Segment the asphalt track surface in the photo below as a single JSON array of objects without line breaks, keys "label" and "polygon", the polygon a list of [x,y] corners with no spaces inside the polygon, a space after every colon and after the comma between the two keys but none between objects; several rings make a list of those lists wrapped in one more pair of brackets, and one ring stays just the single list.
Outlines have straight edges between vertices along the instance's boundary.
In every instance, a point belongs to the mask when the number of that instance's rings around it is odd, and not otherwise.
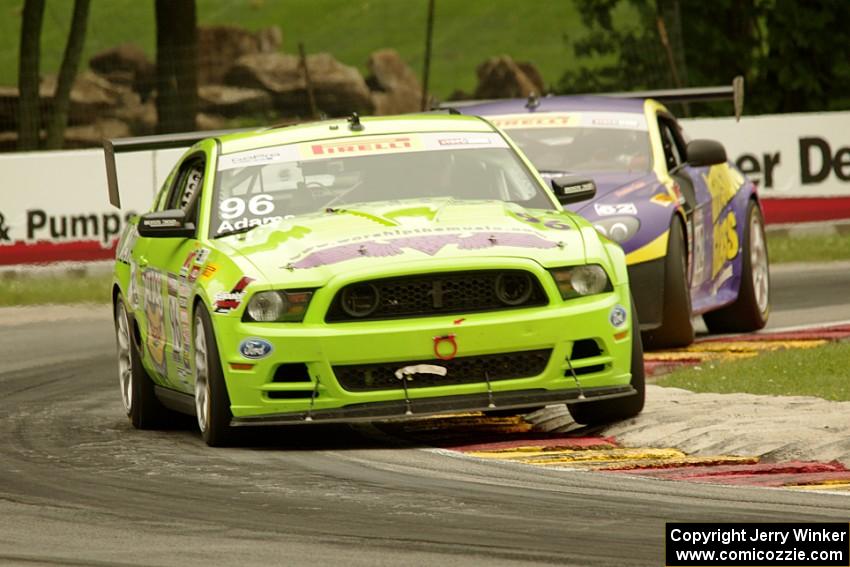
[{"label": "asphalt track surface", "polygon": [[[190,420],[168,432],[133,431],[122,413],[117,385],[113,336],[107,308],[90,316],[53,320],[28,317],[0,323],[0,565],[533,565],[663,565],[665,521],[849,521],[850,499],[830,494],[706,485],[532,467],[502,462],[485,462],[388,438],[371,426],[296,427],[250,431],[244,448],[212,450],[203,445]],[[784,269],[775,272],[773,327],[850,319],[850,268],[843,264],[827,269]]]}]

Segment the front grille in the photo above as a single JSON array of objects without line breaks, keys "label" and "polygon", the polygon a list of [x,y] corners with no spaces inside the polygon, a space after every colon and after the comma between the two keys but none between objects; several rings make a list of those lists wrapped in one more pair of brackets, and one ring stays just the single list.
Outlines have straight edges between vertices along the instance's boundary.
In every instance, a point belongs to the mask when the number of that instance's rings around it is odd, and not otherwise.
[{"label": "front grille", "polygon": [[545,370],[551,355],[552,349],[534,350],[500,354],[460,357],[450,360],[433,360],[333,366],[333,371],[340,385],[347,391],[370,391],[402,388],[401,380],[394,375],[396,371],[407,366],[425,364],[440,366],[447,369],[446,376],[431,374],[415,374],[408,381],[408,388],[422,388],[438,386],[485,382],[485,372],[491,381],[496,381],[537,376]]},{"label": "front grille", "polygon": [[546,305],[549,301],[536,276],[523,270],[481,270],[477,271],[440,273],[380,279],[350,284],[338,291],[326,316],[326,322],[353,321],[427,316],[520,308]]}]

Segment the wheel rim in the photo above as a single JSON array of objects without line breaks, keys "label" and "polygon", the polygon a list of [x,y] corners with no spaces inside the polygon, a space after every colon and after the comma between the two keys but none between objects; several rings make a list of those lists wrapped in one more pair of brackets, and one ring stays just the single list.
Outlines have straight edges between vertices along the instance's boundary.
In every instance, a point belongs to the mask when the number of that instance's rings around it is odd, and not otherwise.
[{"label": "wheel rim", "polygon": [[752,274],[754,296],[760,313],[764,313],[767,311],[769,302],[769,279],[767,249],[760,217],[756,212],[751,217],[749,230],[750,240],[750,259]]},{"label": "wheel rim", "polygon": [[122,400],[125,410],[129,414],[131,410],[133,399],[133,379],[132,370],[131,347],[128,317],[122,304],[117,305],[116,330],[118,361],[118,372],[119,384],[121,391]]},{"label": "wheel rim", "polygon": [[202,432],[206,431],[208,426],[210,397],[209,390],[207,351],[206,339],[203,324],[199,315],[195,320],[195,399],[196,413],[199,427]]}]

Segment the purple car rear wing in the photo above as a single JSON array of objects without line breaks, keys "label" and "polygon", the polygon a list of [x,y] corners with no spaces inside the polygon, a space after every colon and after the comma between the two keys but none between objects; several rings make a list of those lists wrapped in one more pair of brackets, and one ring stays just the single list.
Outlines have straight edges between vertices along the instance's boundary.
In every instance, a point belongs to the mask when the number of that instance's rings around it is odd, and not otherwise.
[{"label": "purple car rear wing", "polygon": [[[591,96],[601,96],[615,98],[644,99],[652,99],[665,103],[674,102],[683,103],[733,99],[735,118],[739,120],[743,110],[744,92],[744,77],[739,75],[735,77],[730,85],[724,86],[703,87],[610,93],[590,93]],[[489,99],[487,100],[470,100],[445,102],[440,104],[440,108],[462,108],[490,102],[497,102],[505,99]],[[534,98],[530,96],[528,104],[533,104]],[[586,96],[584,95],[564,95],[568,96]]]}]

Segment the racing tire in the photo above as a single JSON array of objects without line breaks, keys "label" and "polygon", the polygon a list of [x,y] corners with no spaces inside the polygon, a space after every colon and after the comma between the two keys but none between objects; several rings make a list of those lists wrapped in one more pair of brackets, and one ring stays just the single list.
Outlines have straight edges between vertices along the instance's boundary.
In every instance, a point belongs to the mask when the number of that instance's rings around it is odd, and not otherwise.
[{"label": "racing tire", "polygon": [[675,217],[669,232],[667,253],[665,259],[662,318],[662,322],[659,327],[644,332],[642,337],[644,346],[649,349],[681,347],[689,345],[694,341],[694,328],[691,320],[692,310],[687,274],[686,248],[684,228],[679,220]]},{"label": "racing tire", "polygon": [[174,416],[172,412],[163,406],[155,394],[153,381],[142,365],[141,355],[134,340],[129,316],[122,296],[118,294],[115,301],[114,318],[118,356],[118,374],[124,408],[133,427],[144,430],[161,428],[169,425]]},{"label": "racing tire", "polygon": [[634,417],[642,411],[645,401],[645,375],[642,342],[635,311],[634,301],[632,299],[632,327],[631,378],[630,385],[635,389],[635,394],[626,397],[595,401],[567,404],[568,411],[575,422],[584,425],[600,425]]},{"label": "racing tire", "polygon": [[198,425],[202,438],[207,445],[213,447],[227,446],[233,439],[233,429],[230,424],[232,417],[229,398],[210,316],[203,303],[198,303],[194,314],[193,337],[195,369],[195,406]]},{"label": "racing tire", "polygon": [[747,223],[744,230],[744,245],[742,249],[742,277],[737,300],[723,308],[703,314],[704,321],[710,333],[750,332],[761,329],[766,325],[770,311],[770,285],[768,251],[765,237],[763,216],[756,200],[750,200],[747,211]]}]

